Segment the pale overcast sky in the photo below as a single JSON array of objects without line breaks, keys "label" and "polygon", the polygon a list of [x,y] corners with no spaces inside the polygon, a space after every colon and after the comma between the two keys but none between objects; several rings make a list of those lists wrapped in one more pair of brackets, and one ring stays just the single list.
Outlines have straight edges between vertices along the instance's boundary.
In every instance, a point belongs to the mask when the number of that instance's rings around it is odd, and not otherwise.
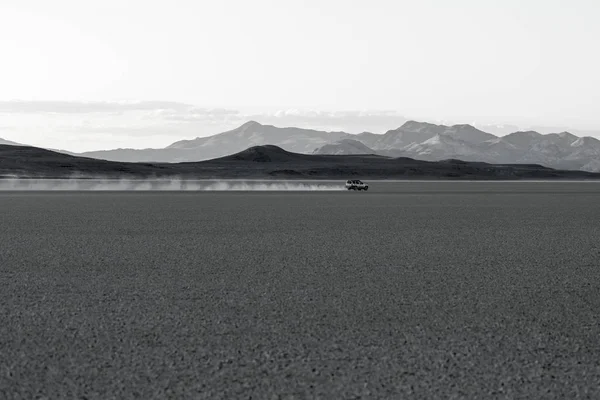
[{"label": "pale overcast sky", "polygon": [[112,147],[150,147],[166,145],[181,138],[203,136],[239,125],[249,117],[279,125],[383,132],[405,117],[425,120],[473,123],[508,123],[568,127],[576,129],[600,129],[600,56],[600,0],[376,0],[364,1],[340,0],[208,0],[0,0],[0,137],[25,143],[79,150]]}]

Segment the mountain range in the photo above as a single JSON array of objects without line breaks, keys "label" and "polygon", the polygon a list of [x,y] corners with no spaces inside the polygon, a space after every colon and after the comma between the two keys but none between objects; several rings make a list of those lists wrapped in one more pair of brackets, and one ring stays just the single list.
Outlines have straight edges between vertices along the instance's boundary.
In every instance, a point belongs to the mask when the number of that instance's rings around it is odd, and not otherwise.
[{"label": "mountain range", "polygon": [[387,132],[379,137],[357,138],[354,139],[368,147],[357,150],[357,144],[343,139],[320,147],[314,150],[314,154],[355,154],[359,153],[375,154],[398,157],[407,157],[432,161],[452,158],[468,161],[475,161],[500,164],[506,163],[519,164],[538,164],[552,168],[596,172],[600,171],[600,140],[592,137],[579,137],[567,132],[543,134],[532,131],[516,132],[500,137],[479,130],[469,125],[444,126],[410,121],[399,128]]},{"label": "mountain range", "polygon": [[200,162],[168,163],[130,163],[110,161],[81,157],[29,146],[0,145],[0,178],[67,178],[152,179],[160,178],[177,179],[326,179],[458,179],[481,180],[520,179],[589,179],[600,180],[600,174],[581,171],[563,171],[530,164],[504,165],[456,160],[426,161],[402,157],[390,157],[379,155],[329,155],[292,153],[274,145],[254,146],[230,155]]},{"label": "mountain range", "polygon": [[[466,124],[448,126],[415,121],[408,121],[398,128],[379,134],[367,132],[352,134],[344,132],[331,132],[291,127],[277,127],[250,121],[235,129],[211,136],[179,141],[161,149],[118,149],[78,153],[56,150],[67,154],[118,162],[142,162],[165,163],[191,162],[215,159],[239,152],[254,146],[274,145],[292,153],[326,155],[347,155],[370,154],[391,157],[404,157],[427,161],[450,159],[498,164],[539,164],[550,168],[600,172],[600,140],[588,136],[580,137],[568,132],[544,134],[533,131],[518,131],[502,136],[497,136]],[[17,144],[0,140],[0,144]]]}]

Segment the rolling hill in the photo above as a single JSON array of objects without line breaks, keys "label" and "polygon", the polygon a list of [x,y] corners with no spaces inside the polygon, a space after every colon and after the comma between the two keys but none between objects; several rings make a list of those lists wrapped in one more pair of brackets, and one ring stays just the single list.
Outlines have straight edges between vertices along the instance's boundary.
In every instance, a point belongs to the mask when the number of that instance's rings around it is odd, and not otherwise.
[{"label": "rolling hill", "polygon": [[469,162],[452,159],[432,162],[401,157],[397,158],[378,155],[330,155],[293,153],[274,145],[254,146],[227,156],[199,162],[169,163],[122,163],[74,156],[33,147],[22,146],[0,145],[0,177],[9,178],[19,177],[24,178],[92,178],[96,177],[121,179],[126,178],[237,179],[346,179],[350,178],[391,179],[486,179],[490,180],[505,179],[600,179],[600,175],[581,171],[565,171],[555,170],[538,165],[495,165],[478,162]]}]

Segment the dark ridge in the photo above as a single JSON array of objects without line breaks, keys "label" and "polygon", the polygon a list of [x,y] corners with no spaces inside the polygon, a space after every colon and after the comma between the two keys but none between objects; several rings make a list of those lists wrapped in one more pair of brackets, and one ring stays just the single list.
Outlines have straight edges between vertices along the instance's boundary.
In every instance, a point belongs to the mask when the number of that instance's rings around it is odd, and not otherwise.
[{"label": "dark ridge", "polygon": [[459,164],[469,164],[469,162],[457,159],[446,159],[438,161],[442,163]]},{"label": "dark ridge", "polygon": [[97,175],[101,174],[118,177],[147,176],[160,172],[165,169],[153,164],[139,163],[112,162],[91,158],[74,156],[40,148],[29,146],[0,145],[0,175],[39,177],[67,177],[77,175]]},{"label": "dark ridge", "polygon": [[600,179],[600,173],[558,170],[534,164],[491,164],[453,159],[441,161],[426,161],[403,157],[395,158],[373,155],[313,155],[293,153],[273,145],[254,146],[229,156],[200,162],[172,163],[125,163],[73,156],[39,148],[24,146],[0,145],[0,177],[77,178],[103,177],[116,178],[148,178],[175,177],[185,179],[204,179],[267,178],[274,177],[323,179],[355,177],[369,179],[483,179],[487,180],[512,179]]},{"label": "dark ridge", "polygon": [[394,160],[401,162],[417,162],[426,163],[429,161],[419,160],[414,159],[407,157],[395,157]]},{"label": "dark ridge", "polygon": [[269,175],[274,176],[278,176],[293,177],[302,176],[303,174],[295,170],[285,169],[281,170],[276,170],[269,172]]},{"label": "dark ridge", "polygon": [[263,145],[261,146],[254,146],[230,156],[223,157],[227,159],[257,162],[262,162],[283,161],[292,158],[293,153],[290,153],[277,146],[271,145]]},{"label": "dark ridge", "polygon": [[[490,164],[485,162],[477,161],[468,161],[457,159],[456,159],[450,158],[452,159],[447,159],[438,161],[434,161],[432,162],[437,163],[448,164],[458,166],[474,166],[481,167],[494,166],[494,164]],[[499,164],[495,166],[500,166]],[[501,165],[505,166],[504,164]]]},{"label": "dark ridge", "polygon": [[512,164],[489,164],[492,165],[501,166],[519,168],[539,169],[543,170],[547,170],[551,171],[555,169],[553,169],[539,164],[516,164],[510,163]]},{"label": "dark ridge", "polygon": [[[263,163],[288,162],[317,162],[321,163],[326,162],[339,162],[357,160],[384,159],[389,159],[389,157],[373,154],[335,155],[303,154],[290,152],[285,150],[278,146],[272,145],[261,145],[254,146],[240,152],[227,156],[205,161],[201,161],[201,163],[212,162],[222,162],[243,161]],[[185,163],[188,164],[195,164],[193,163]]]}]

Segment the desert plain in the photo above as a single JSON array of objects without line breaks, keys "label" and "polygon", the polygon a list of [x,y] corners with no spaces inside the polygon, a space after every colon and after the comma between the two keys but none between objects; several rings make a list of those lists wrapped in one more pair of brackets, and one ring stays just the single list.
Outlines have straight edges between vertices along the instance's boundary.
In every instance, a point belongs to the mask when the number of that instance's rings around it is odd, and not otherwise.
[{"label": "desert plain", "polygon": [[600,182],[370,182],[369,192],[347,192],[340,180],[321,191],[309,185],[285,190],[155,190],[56,191],[11,189],[0,192],[0,399],[56,398],[321,399],[394,398],[599,398],[600,385]]}]

